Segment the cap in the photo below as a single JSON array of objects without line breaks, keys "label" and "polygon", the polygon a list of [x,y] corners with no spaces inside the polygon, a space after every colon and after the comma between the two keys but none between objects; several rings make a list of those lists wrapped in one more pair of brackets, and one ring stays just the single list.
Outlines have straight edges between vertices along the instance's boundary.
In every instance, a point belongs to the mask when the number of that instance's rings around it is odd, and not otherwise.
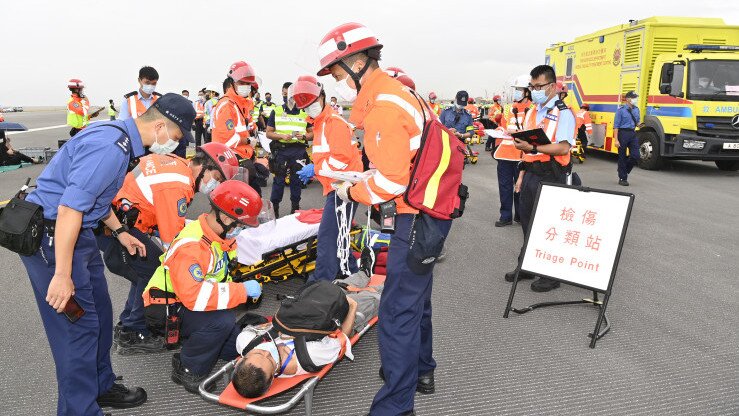
[{"label": "cap", "polygon": [[462,106],[466,106],[468,103],[469,96],[467,92],[463,90],[457,92],[455,99],[457,104]]},{"label": "cap", "polygon": [[193,140],[191,130],[196,113],[192,103],[187,99],[179,94],[171,93],[167,93],[155,101],[153,105],[158,111],[174,123],[178,125],[183,134],[183,139],[188,143]]},{"label": "cap", "polygon": [[625,98],[638,98],[638,94],[634,93],[636,92],[632,90],[628,92],[627,92],[625,96]]}]

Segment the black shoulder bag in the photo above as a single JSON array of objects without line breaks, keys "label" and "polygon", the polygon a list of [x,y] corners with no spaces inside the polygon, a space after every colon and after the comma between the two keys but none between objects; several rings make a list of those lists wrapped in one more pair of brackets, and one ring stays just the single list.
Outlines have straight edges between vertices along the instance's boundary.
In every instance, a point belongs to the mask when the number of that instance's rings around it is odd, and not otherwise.
[{"label": "black shoulder bag", "polygon": [[39,205],[25,200],[26,192],[31,179],[28,177],[26,183],[10,202],[0,210],[0,246],[4,247],[14,252],[24,256],[31,256],[39,249],[43,235],[44,225],[43,208]]}]

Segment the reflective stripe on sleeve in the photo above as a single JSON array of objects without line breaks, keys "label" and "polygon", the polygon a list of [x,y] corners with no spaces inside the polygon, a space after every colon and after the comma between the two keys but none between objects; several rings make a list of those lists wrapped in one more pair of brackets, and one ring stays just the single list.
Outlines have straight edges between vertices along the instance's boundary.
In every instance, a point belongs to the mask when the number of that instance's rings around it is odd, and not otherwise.
[{"label": "reflective stripe on sleeve", "polygon": [[207,305],[213,290],[215,284],[213,279],[209,279],[201,282],[201,286],[194,306],[192,311],[204,311]]}]

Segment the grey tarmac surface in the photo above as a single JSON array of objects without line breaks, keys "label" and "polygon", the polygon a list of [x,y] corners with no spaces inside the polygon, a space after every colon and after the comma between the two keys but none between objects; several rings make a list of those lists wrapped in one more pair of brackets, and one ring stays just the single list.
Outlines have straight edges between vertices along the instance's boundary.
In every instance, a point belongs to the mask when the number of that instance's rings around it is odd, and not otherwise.
[{"label": "grey tarmac surface", "polygon": [[[712,163],[678,162],[658,173],[636,169],[630,177],[631,188],[617,186],[615,156],[592,154],[584,164],[575,167],[588,187],[634,192],[636,200],[608,312],[613,330],[591,351],[586,334],[592,330],[597,315],[594,307],[570,306],[541,309],[524,315],[502,318],[511,285],[503,281],[503,274],[512,269],[523,237],[519,226],[493,228],[498,215],[498,195],[494,160],[477,145],[481,162],[465,169],[465,181],[472,194],[464,218],[456,220],[448,241],[448,258],[435,269],[434,296],[435,353],[438,364],[435,395],[416,395],[416,412],[425,415],[739,415],[738,282],[739,174],[718,171]],[[55,415],[56,389],[54,366],[27,275],[17,255],[0,249],[3,300],[0,304],[0,371],[0,415]],[[203,401],[170,381],[170,353],[125,357],[112,353],[114,368],[127,384],[146,387],[150,400],[139,408],[127,410],[103,409],[117,415],[234,415],[240,412]],[[381,383],[377,373],[379,361],[376,330],[372,330],[354,347],[355,362],[340,362],[316,388],[314,415],[364,415]],[[520,307],[547,300],[576,300],[591,293],[568,285],[547,294],[532,293],[526,280],[519,287],[514,305]],[[34,166],[0,174],[0,200],[9,198],[25,177],[36,177],[44,166]],[[56,129],[17,135],[16,148],[24,141],[53,146],[69,129]],[[128,289],[127,280],[108,274],[115,316],[121,311]],[[275,311],[275,293],[286,293],[298,287],[298,281],[266,286],[266,300],[260,310],[267,314]],[[43,127],[65,122],[58,112],[38,119],[30,113],[6,118]],[[319,186],[314,184],[304,191],[303,208],[322,207]],[[305,414],[302,402],[289,415]],[[200,200],[193,209],[204,206]]]}]

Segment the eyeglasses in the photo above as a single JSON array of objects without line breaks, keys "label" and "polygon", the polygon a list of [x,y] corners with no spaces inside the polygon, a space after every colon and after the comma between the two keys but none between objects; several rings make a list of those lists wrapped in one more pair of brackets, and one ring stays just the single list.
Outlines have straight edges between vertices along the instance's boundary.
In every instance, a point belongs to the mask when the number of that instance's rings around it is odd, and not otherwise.
[{"label": "eyeglasses", "polygon": [[544,84],[538,85],[529,84],[528,87],[529,90],[534,90],[538,91],[543,89],[549,85],[555,83],[553,82],[549,82]]}]

